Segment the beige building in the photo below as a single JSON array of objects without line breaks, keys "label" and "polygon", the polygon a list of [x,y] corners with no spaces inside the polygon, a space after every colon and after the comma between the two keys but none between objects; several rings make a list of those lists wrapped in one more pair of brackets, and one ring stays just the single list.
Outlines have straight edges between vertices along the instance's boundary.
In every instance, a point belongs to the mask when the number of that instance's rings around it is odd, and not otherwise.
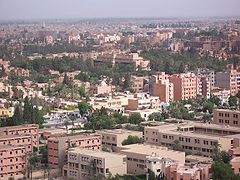
[{"label": "beige building", "polygon": [[99,179],[103,179],[111,175],[114,176],[118,174],[123,175],[127,173],[126,160],[126,156],[124,155],[118,154],[99,151],[93,150],[89,150],[77,148],[73,148],[68,151],[67,165],[64,166],[63,171],[63,175],[66,177],[78,180],[80,179],[82,180],[92,178],[95,176],[99,177]]},{"label": "beige building", "polygon": [[130,79],[131,83],[131,88],[132,88],[134,92],[142,92],[144,88],[144,77],[135,76],[131,76],[131,81]]},{"label": "beige building", "polygon": [[240,127],[240,111],[238,110],[221,109],[216,109],[215,111],[214,109],[213,122],[216,124],[222,124],[236,127]]},{"label": "beige building", "polygon": [[219,145],[220,149],[227,151],[232,147],[233,143],[233,139],[232,135],[240,133],[240,129],[238,128],[223,126],[222,125],[208,124],[187,122],[178,125],[174,124],[163,124],[159,126],[153,127],[145,127],[144,132],[144,142],[151,144],[164,146],[171,147],[177,142],[179,143],[182,149],[186,152],[207,157],[211,157],[212,149]]},{"label": "beige building", "polygon": [[140,138],[142,138],[142,132],[136,131],[132,131],[120,129],[116,129],[114,130],[106,130],[98,131],[97,133],[102,135],[102,147],[105,147],[109,149],[110,150],[115,151],[116,149],[116,147],[120,147],[122,146],[122,142],[126,139],[131,135],[132,136],[136,136]]},{"label": "beige building", "polygon": [[144,144],[133,144],[131,145],[127,145],[120,148],[119,149],[119,153],[123,154],[127,156],[127,172],[128,174],[141,175],[146,173],[146,161],[148,156],[152,156],[153,155],[162,158],[170,158],[175,161],[179,162],[180,164],[184,164],[185,162],[185,154],[184,152],[169,150],[168,148],[159,146],[155,146]]},{"label": "beige building", "polygon": [[135,110],[150,109],[148,108],[153,109],[158,109],[160,106],[160,102],[159,97],[155,96],[150,96],[149,94],[145,93],[136,93],[133,98],[129,98],[128,100],[128,104],[126,108],[128,110]]}]

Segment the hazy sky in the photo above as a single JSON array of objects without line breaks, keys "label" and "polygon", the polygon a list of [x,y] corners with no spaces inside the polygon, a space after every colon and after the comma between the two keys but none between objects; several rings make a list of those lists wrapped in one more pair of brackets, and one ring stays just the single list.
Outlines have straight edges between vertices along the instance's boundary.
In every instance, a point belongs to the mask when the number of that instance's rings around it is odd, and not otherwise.
[{"label": "hazy sky", "polygon": [[0,0],[0,20],[17,19],[32,19],[39,18],[43,19],[47,18],[74,18],[119,17],[181,17],[190,16],[194,17],[199,16],[240,16],[240,0]]}]

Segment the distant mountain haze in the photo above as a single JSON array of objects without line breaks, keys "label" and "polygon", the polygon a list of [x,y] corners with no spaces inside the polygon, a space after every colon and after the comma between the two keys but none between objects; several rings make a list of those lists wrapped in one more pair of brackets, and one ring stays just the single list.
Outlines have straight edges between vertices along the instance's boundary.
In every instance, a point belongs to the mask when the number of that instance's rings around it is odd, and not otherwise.
[{"label": "distant mountain haze", "polygon": [[0,20],[25,19],[53,19],[76,18],[90,18],[123,17],[200,17],[219,16],[223,17],[230,16],[240,16],[240,0],[170,0],[172,1],[164,0],[0,0]]}]

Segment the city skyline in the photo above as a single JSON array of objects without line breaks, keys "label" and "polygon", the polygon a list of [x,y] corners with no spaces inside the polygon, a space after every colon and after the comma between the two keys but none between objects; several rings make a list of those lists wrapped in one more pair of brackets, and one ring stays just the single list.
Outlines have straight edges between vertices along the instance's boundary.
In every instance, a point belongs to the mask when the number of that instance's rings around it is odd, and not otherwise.
[{"label": "city skyline", "polygon": [[144,0],[132,0],[128,2],[127,0],[118,1],[104,0],[100,2],[96,0],[90,0],[82,2],[75,0],[68,1],[58,0],[46,1],[48,0],[39,1],[23,0],[25,1],[7,0],[2,0],[0,3],[0,20],[30,19],[58,19],[81,18],[124,18],[157,17],[225,17],[240,16],[240,13],[238,9],[240,6],[240,1],[236,0],[226,1],[228,0],[213,0],[210,2],[206,0],[194,2],[190,0],[176,1],[167,2],[162,0],[152,0],[148,1]]}]

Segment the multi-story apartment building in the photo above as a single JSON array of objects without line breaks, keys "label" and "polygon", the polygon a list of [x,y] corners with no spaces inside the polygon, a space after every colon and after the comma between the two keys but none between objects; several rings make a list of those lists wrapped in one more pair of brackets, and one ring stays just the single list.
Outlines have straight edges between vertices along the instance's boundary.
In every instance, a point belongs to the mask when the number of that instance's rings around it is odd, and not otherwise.
[{"label": "multi-story apartment building", "polygon": [[197,94],[201,96],[203,96],[207,98],[210,98],[211,94],[211,83],[210,79],[207,78],[209,77],[199,77],[198,79],[198,83],[197,88],[198,86],[198,90]]},{"label": "multi-story apartment building", "polygon": [[240,90],[240,71],[235,70],[231,69],[226,72],[217,72],[215,76],[215,84],[217,87],[224,88],[230,90],[231,94],[232,95],[236,95]]},{"label": "multi-story apartment building", "polygon": [[213,116],[213,122],[216,124],[222,124],[236,127],[240,127],[240,111],[238,110],[221,109],[216,109],[212,112],[214,113]]},{"label": "multi-story apartment building", "polygon": [[126,139],[131,135],[132,136],[136,136],[140,138],[142,138],[142,132],[134,131],[125,130],[121,129],[117,129],[113,130],[106,130],[98,131],[97,133],[102,135],[102,145],[113,151],[116,150],[117,147],[121,147],[122,146],[122,142]]},{"label": "multi-story apartment building", "polygon": [[28,135],[32,137],[33,145],[33,146],[38,148],[39,144],[39,139],[38,130],[39,126],[35,124],[29,124],[27,125],[21,125],[17,126],[5,127],[0,128],[0,135],[6,135],[6,138],[8,135],[12,136],[10,135],[20,136],[24,135]]},{"label": "multi-story apartment building", "polygon": [[158,96],[161,102],[163,102],[168,103],[168,102],[173,100],[174,96],[174,87],[173,83],[170,83],[169,79],[169,75],[165,74],[165,72],[158,72],[157,74],[152,76],[150,79],[149,88],[150,94],[154,96]]},{"label": "multi-story apartment building", "polygon": [[179,125],[171,124],[164,124],[160,126],[152,127],[145,127],[144,132],[144,142],[151,144],[172,147],[175,143],[179,143],[182,149],[186,152],[193,154],[209,157],[211,157],[213,148],[219,145],[220,149],[227,151],[233,146],[233,141],[234,137],[232,135],[240,133],[240,129],[239,128],[223,126],[221,125],[197,123],[187,122]]},{"label": "multi-story apartment building", "polygon": [[205,68],[197,68],[194,72],[195,75],[200,78],[203,77],[207,78],[209,81],[211,87],[214,87],[215,85],[215,74],[214,70],[210,70]]},{"label": "multi-story apartment building", "polygon": [[189,99],[194,98],[197,96],[198,90],[198,80],[194,73],[186,73],[184,74],[177,74],[170,76],[170,78],[169,79],[172,84],[173,82],[174,88],[174,100],[185,100]]},{"label": "multi-story apartment building", "polygon": [[183,152],[171,150],[165,147],[148,145],[146,144],[131,144],[133,145],[129,145],[123,146],[118,149],[119,153],[123,154],[127,156],[127,173],[130,174],[139,175],[146,174],[146,167],[147,157],[150,156],[154,155],[154,156],[162,158],[171,159],[183,165],[185,162],[185,153]]},{"label": "multi-story apartment building", "polygon": [[0,145],[7,145],[20,146],[24,146],[26,147],[26,151],[28,152],[32,152],[34,143],[33,138],[31,135],[1,135],[0,138]]},{"label": "multi-story apartment building", "polygon": [[20,146],[22,145],[17,146],[9,145],[0,145],[0,178],[1,180],[8,179],[11,177],[15,177],[15,178],[22,175],[22,171],[25,169],[26,165],[26,155],[27,151],[26,146]]},{"label": "multi-story apartment building", "polygon": [[151,108],[152,109],[156,109],[160,107],[160,102],[159,97],[155,96],[150,96],[149,94],[145,93],[136,93],[133,98],[129,98],[128,100],[128,104],[126,108],[128,110],[136,110],[147,109]]},{"label": "multi-story apartment building", "polygon": [[122,175],[126,174],[127,170],[126,165],[126,156],[124,155],[112,153],[93,150],[89,150],[77,148],[73,148],[68,151],[67,165],[64,166],[63,171],[63,175],[66,177],[78,180],[79,179],[83,180],[92,178],[97,175],[100,179],[104,179],[106,177],[111,175],[113,176],[118,175],[116,174]]},{"label": "multi-story apartment building", "polygon": [[100,149],[101,147],[101,135],[95,134],[81,134],[77,135],[69,135],[57,136],[48,138],[48,161],[49,165],[51,168],[55,168],[62,167],[65,163],[67,150],[72,147],[77,147],[89,149]]}]

